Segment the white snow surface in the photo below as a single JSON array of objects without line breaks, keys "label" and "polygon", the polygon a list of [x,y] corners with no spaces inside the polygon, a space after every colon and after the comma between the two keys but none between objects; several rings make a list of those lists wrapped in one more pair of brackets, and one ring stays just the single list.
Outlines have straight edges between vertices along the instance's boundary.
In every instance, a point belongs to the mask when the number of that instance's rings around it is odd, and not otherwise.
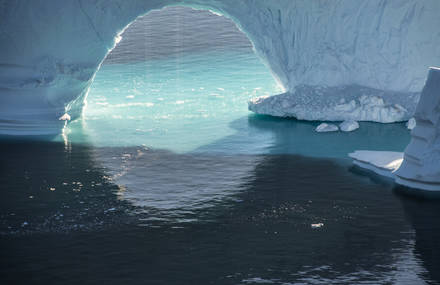
[{"label": "white snow surface", "polygon": [[350,120],[342,122],[339,126],[339,129],[344,132],[350,132],[355,130],[359,128],[359,123],[355,121],[351,120]]},{"label": "white snow surface", "polygon": [[315,128],[316,132],[334,132],[339,130],[338,126],[337,126],[333,124],[322,123]]},{"label": "white snow surface", "polygon": [[[294,116],[300,119],[339,120],[369,120],[381,122],[399,121],[409,119],[425,80],[425,70],[428,65],[440,65],[440,16],[440,0],[402,0],[396,1],[366,0],[280,0],[276,1],[234,0],[76,0],[18,0],[14,1],[0,1],[0,48],[0,134],[40,134],[61,132],[64,122],[57,119],[67,112],[73,120],[80,115],[90,85],[104,58],[120,39],[120,33],[139,16],[170,5],[182,5],[200,9],[208,9],[231,18],[253,43],[256,52],[287,92],[272,99],[261,99],[259,104],[250,104],[250,109],[263,113],[286,116]],[[338,88],[343,88],[349,93],[338,94]],[[357,91],[352,93],[353,85]]]}]

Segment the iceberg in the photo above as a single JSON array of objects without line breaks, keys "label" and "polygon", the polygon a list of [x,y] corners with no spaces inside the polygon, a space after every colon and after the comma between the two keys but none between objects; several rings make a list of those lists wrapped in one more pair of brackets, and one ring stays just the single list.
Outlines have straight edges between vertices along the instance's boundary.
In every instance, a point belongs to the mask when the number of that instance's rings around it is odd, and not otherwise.
[{"label": "iceberg", "polygon": [[93,1],[19,0],[14,1],[3,1],[0,10],[0,48],[0,134],[20,134],[24,135],[60,133],[66,122],[57,119],[67,113],[73,121],[80,116],[90,86],[103,60],[120,40],[120,35],[136,18],[153,10],[168,6],[177,5],[209,10],[232,19],[251,41],[257,54],[270,69],[274,77],[285,90],[283,95],[254,100],[249,106],[254,112],[312,120],[346,120],[388,122],[408,120],[412,115],[425,79],[426,66],[440,65],[440,34],[438,30],[440,23],[440,0],[407,0],[393,1],[371,0],[310,1],[300,0],[261,1],[245,0],[133,0]]},{"label": "iceberg", "polygon": [[340,130],[344,132],[350,132],[355,130],[359,128],[359,126],[358,122],[350,120],[342,122],[339,126]]},{"label": "iceberg", "polygon": [[428,77],[415,113],[414,117],[417,123],[415,127],[411,132],[411,140],[404,153],[404,158],[402,164],[396,172],[396,182],[410,187],[431,190],[440,190],[440,68],[431,67],[429,71]]},{"label": "iceberg", "polygon": [[416,121],[415,118],[411,118],[411,120],[410,118],[406,124],[407,128],[410,130],[414,129],[416,125]]},{"label": "iceberg", "polygon": [[332,132],[337,131],[339,130],[338,126],[337,126],[333,124],[322,123],[315,128],[316,132]]},{"label": "iceberg", "polygon": [[396,183],[413,188],[434,191],[440,191],[440,69],[431,67],[429,71],[428,77],[415,113],[415,120],[417,124],[411,132],[411,140],[404,153],[383,152],[375,151],[356,151],[348,155],[354,159],[354,164],[373,171],[379,174],[395,179]]}]

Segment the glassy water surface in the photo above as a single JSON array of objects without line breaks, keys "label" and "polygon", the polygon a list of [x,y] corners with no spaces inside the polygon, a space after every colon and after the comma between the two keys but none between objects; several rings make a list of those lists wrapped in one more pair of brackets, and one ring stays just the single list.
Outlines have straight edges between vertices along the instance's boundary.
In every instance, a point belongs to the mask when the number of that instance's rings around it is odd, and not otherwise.
[{"label": "glassy water surface", "polygon": [[440,203],[406,196],[392,182],[354,168],[345,155],[356,149],[403,150],[410,138],[404,124],[361,123],[361,128],[353,133],[317,134],[314,130],[318,123],[253,115],[246,110],[249,97],[281,93],[269,71],[253,52],[249,40],[228,20],[208,12],[175,7],[153,12],[137,21],[126,30],[120,43],[105,61],[91,88],[83,119],[70,123],[63,136],[52,141],[26,141],[4,140],[0,142],[1,169],[0,230],[0,284],[388,284],[434,284],[440,280],[439,271]]}]

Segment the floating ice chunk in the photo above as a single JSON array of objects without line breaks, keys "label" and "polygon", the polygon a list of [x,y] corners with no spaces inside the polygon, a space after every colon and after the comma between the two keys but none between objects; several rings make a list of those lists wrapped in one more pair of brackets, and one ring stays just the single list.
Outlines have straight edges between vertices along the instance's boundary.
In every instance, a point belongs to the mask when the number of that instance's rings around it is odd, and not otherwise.
[{"label": "floating ice chunk", "polygon": [[66,113],[60,117],[59,120],[64,121],[70,121],[71,119],[70,115]]},{"label": "floating ice chunk", "polygon": [[314,130],[317,132],[332,132],[337,131],[339,130],[338,126],[337,126],[333,124],[322,123]]},{"label": "floating ice chunk", "polygon": [[416,122],[415,118],[411,118],[411,120],[410,118],[406,124],[407,128],[410,130],[414,129],[416,126]]},{"label": "floating ice chunk", "polygon": [[349,120],[342,122],[339,126],[340,130],[344,132],[350,132],[355,130],[359,128],[359,125],[357,121]]},{"label": "floating ice chunk", "polygon": [[325,225],[322,223],[318,223],[314,224],[311,224],[311,227],[314,228],[314,229],[323,227]]}]

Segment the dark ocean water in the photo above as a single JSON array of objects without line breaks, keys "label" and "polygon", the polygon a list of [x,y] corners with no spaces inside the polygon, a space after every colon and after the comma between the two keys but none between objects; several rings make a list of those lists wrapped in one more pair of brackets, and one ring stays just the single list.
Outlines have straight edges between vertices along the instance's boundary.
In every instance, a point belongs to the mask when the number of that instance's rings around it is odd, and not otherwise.
[{"label": "dark ocean water", "polygon": [[[0,143],[0,284],[440,284],[440,201],[409,196],[391,181],[353,167],[345,154],[356,149],[378,149],[402,151],[410,137],[404,125],[363,123],[358,131],[348,134],[318,134],[312,131],[318,123],[256,116],[247,112],[245,104],[248,97],[276,91],[273,80],[253,53],[249,41],[230,21],[207,12],[181,8],[174,8],[152,13],[134,23],[125,33],[120,44],[108,57],[91,90],[85,119],[72,123],[61,138],[33,140],[3,139]],[[191,116],[202,108],[201,116]]]}]

